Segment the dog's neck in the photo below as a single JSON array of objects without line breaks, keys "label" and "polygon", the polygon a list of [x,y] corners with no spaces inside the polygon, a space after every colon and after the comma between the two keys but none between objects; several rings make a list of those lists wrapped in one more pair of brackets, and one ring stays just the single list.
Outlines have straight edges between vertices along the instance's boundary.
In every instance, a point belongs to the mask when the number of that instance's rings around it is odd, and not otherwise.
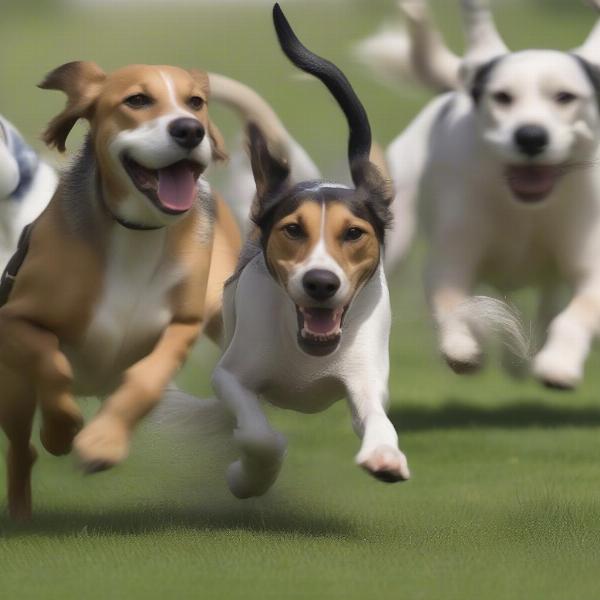
[{"label": "dog's neck", "polygon": [[[64,175],[57,191],[62,217],[70,232],[75,235],[83,237],[91,242],[102,243],[111,228],[118,227],[136,233],[150,232],[160,229],[168,229],[167,225],[159,227],[149,226],[124,219],[114,214],[106,200],[100,172],[94,150],[92,137],[88,135],[79,153],[71,166]],[[199,203],[204,204],[206,199],[210,196],[210,188],[202,178],[199,181]]]}]

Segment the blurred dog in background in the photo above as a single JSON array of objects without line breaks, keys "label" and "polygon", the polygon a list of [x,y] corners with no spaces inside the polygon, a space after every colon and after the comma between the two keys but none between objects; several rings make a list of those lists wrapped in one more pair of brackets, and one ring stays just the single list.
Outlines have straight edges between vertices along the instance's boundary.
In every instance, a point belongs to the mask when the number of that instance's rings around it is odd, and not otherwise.
[{"label": "blurred dog in background", "polygon": [[14,126],[0,115],[0,272],[16,249],[18,239],[24,226],[32,222],[44,209],[55,191],[58,181],[58,177],[53,169],[37,155],[35,151],[28,145]]},{"label": "blurred dog in background", "polygon": [[[406,252],[414,232],[417,199],[422,196],[433,203],[431,230],[432,244],[427,286],[430,305],[439,328],[441,350],[450,365],[459,372],[474,371],[482,365],[483,352],[471,314],[463,309],[477,283],[489,283],[506,293],[526,285],[540,288],[539,325],[548,338],[533,362],[533,373],[546,385],[563,389],[574,388],[581,379],[592,340],[600,325],[600,171],[597,166],[600,137],[600,25],[595,27],[583,45],[571,53],[546,50],[509,51],[497,31],[487,3],[482,0],[462,0],[468,49],[461,60],[446,49],[423,9],[419,14],[418,34],[431,42],[422,46],[417,72],[438,75],[421,78],[437,89],[450,88],[457,90],[434,99],[388,148],[387,156],[395,187],[394,212],[398,226],[390,236],[388,266],[393,268]],[[561,292],[566,285],[573,291],[566,308],[560,310]]]}]

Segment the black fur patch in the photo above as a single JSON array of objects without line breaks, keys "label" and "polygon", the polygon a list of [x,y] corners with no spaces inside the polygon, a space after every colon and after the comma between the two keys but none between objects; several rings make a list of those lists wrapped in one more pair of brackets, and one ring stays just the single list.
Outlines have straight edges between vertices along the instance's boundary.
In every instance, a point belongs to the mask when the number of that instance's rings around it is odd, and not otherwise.
[{"label": "black fur patch", "polygon": [[576,54],[572,53],[571,55],[575,60],[583,71],[590,82],[595,91],[599,104],[600,102],[600,68],[594,65],[584,58]]},{"label": "black fur patch", "polygon": [[504,56],[499,56],[489,61],[477,69],[473,78],[470,89],[471,96],[475,104],[478,105],[485,91],[491,76],[492,72],[502,59]]}]

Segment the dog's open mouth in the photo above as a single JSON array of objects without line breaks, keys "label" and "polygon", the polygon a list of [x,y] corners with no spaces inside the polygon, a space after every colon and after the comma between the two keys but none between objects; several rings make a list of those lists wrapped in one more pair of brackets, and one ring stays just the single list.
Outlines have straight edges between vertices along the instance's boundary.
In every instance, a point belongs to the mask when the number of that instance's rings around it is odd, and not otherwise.
[{"label": "dog's open mouth", "polygon": [[563,171],[562,167],[556,166],[534,165],[520,165],[516,166],[509,166],[506,171],[506,178],[510,189],[514,196],[520,201],[533,203],[544,200],[553,190]]},{"label": "dog's open mouth", "polygon": [[296,306],[298,321],[298,341],[301,348],[306,353],[317,356],[323,356],[331,353],[337,348],[341,339],[343,321],[347,307],[341,307],[336,309],[315,307],[302,307]]},{"label": "dog's open mouth", "polygon": [[167,166],[157,169],[151,169],[143,166],[127,156],[123,156],[122,163],[127,173],[138,190],[148,197],[161,211],[170,214],[179,214],[185,212],[191,208],[197,196],[197,181],[203,170],[203,166],[190,160],[182,160]]}]

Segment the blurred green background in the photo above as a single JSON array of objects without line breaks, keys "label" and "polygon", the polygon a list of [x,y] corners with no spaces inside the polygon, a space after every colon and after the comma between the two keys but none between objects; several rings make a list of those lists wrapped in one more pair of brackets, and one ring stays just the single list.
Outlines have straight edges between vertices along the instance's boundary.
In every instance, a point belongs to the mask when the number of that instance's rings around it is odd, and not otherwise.
[{"label": "blurred green background", "polygon": [[[28,525],[15,526],[0,515],[0,597],[5,598],[215,598],[467,598],[588,599],[598,598],[600,445],[599,357],[593,354],[582,389],[568,395],[544,390],[531,381],[515,382],[505,377],[492,356],[484,374],[464,380],[450,373],[437,357],[432,327],[424,309],[421,279],[424,252],[422,240],[402,269],[391,278],[394,307],[391,413],[414,476],[407,484],[387,486],[366,477],[352,462],[359,445],[352,433],[347,408],[342,402],[323,415],[305,416],[270,410],[273,423],[290,438],[289,453],[279,482],[265,498],[240,502],[228,496],[222,475],[231,453],[225,439],[200,440],[200,433],[164,434],[148,423],[138,435],[129,460],[116,470],[91,477],[81,477],[70,460],[42,456],[34,472],[35,519]],[[44,124],[63,106],[63,96],[34,87],[49,69],[75,59],[95,60],[107,70],[134,62],[173,64],[222,72],[252,85],[272,103],[288,127],[328,175],[345,175],[346,130],[341,114],[320,84],[298,80],[275,44],[268,2],[70,2],[2,0],[0,7],[0,111],[36,144]],[[415,87],[384,88],[351,59],[351,45],[397,15],[394,0],[281,1],[288,16],[306,45],[343,67],[368,109],[377,140],[387,144],[417,113],[429,96]],[[498,0],[495,4],[498,24],[512,48],[547,47],[566,49],[578,45],[594,23],[594,15],[575,0]],[[209,395],[208,375],[218,352],[202,341],[180,379],[188,390]],[[455,50],[461,47],[455,0],[437,0],[434,11]],[[226,110],[211,106],[213,116],[232,142],[240,125]],[[74,152],[86,127],[80,126],[67,147]],[[531,297],[522,293],[518,300],[526,311]],[[88,415],[97,408],[95,401],[88,401]]]}]

